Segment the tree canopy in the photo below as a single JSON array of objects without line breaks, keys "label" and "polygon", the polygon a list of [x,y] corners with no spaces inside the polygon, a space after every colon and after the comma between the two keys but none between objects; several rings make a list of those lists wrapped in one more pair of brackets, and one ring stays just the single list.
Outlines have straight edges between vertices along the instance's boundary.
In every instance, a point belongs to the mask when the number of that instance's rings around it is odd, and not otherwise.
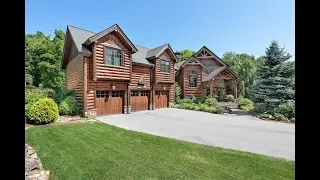
[{"label": "tree canopy", "polygon": [[183,50],[179,53],[181,53],[180,56],[180,61],[185,60],[189,58],[194,54],[195,54],[195,51],[190,50],[186,49]]},{"label": "tree canopy", "polygon": [[256,59],[253,55],[249,55],[244,53],[240,54],[233,52],[226,52],[223,56],[223,60],[229,67],[231,69],[237,73],[240,77],[242,79],[238,83],[239,94],[247,98],[251,99],[251,91],[253,83],[257,76],[257,69],[261,69],[264,62],[264,57],[260,57]]},{"label": "tree canopy", "polygon": [[256,104],[263,104],[267,112],[274,113],[279,106],[279,105],[295,99],[295,80],[294,82],[295,70],[294,62],[287,61],[291,58],[291,55],[286,52],[284,48],[280,48],[277,41],[272,41],[270,45],[266,50],[265,62],[264,64],[265,68],[260,69],[260,76],[255,83],[253,90],[253,99]]},{"label": "tree canopy", "polygon": [[65,80],[65,75],[63,71],[61,71],[61,64],[63,49],[65,34],[62,30],[55,30],[55,37],[51,40],[50,36],[46,36],[43,32],[38,31],[34,34],[27,34],[25,37],[25,77],[27,84],[33,85],[38,87],[42,86],[46,88],[50,88],[55,90],[59,88],[64,86]]}]

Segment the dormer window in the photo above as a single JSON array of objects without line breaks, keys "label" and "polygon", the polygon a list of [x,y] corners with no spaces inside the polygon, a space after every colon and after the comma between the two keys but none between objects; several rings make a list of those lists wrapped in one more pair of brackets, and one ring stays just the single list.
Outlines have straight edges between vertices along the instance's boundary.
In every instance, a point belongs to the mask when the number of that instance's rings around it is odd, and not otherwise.
[{"label": "dormer window", "polygon": [[106,47],[105,50],[105,62],[107,65],[122,66],[122,54],[121,50],[110,48]]}]

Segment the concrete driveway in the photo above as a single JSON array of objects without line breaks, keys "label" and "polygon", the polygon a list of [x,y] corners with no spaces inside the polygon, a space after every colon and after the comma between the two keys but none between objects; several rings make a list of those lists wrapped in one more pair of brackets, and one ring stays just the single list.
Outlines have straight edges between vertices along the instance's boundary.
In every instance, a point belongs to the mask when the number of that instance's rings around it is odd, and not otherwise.
[{"label": "concrete driveway", "polygon": [[130,114],[123,114],[98,117],[97,119],[102,122],[112,125],[127,129],[180,140],[215,146],[251,152],[270,156],[283,158],[289,160],[295,160],[295,124],[290,124],[260,120],[256,118],[236,116],[232,116],[220,115],[196,111],[169,108],[150,111],[134,112]]}]

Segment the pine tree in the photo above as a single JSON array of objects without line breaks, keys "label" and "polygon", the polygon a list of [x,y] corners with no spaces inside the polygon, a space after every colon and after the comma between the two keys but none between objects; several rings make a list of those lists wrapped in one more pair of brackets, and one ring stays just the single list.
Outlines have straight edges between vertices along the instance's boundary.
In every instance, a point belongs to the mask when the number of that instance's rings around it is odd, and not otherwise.
[{"label": "pine tree", "polygon": [[261,75],[254,85],[253,92],[253,100],[258,106],[262,105],[266,108],[262,108],[269,113],[274,113],[280,104],[287,102],[289,100],[294,100],[295,96],[295,92],[292,84],[294,84],[294,63],[285,62],[290,59],[291,55],[284,50],[284,48],[280,48],[277,41],[272,41],[269,47],[266,51],[265,64],[263,64],[267,67],[260,70],[264,72],[259,72]]}]

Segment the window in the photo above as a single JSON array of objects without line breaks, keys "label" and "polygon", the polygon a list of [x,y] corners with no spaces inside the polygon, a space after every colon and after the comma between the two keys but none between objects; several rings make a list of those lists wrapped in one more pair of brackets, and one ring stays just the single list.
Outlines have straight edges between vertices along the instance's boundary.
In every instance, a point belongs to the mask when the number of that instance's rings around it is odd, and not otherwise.
[{"label": "window", "polygon": [[109,91],[96,91],[96,97],[99,98],[106,98],[107,97],[108,99],[109,95]]},{"label": "window", "polygon": [[161,94],[164,95],[168,95],[168,91],[167,90],[163,90]]},{"label": "window", "polygon": [[138,91],[131,91],[131,96],[138,96]]},{"label": "window", "polygon": [[165,72],[169,73],[169,62],[167,61],[161,60],[161,72]]},{"label": "window", "polygon": [[109,65],[121,66],[122,64],[122,52],[120,50],[116,49],[109,48],[105,48],[105,63]]},{"label": "window", "polygon": [[155,91],[155,95],[160,95],[160,92],[162,91],[157,90],[159,91]]},{"label": "window", "polygon": [[141,91],[141,96],[148,96],[148,91]]},{"label": "window", "polygon": [[197,87],[197,73],[194,71],[190,71],[189,74],[189,87],[192,88]]},{"label": "window", "polygon": [[122,97],[122,91],[112,91],[112,97]]}]

